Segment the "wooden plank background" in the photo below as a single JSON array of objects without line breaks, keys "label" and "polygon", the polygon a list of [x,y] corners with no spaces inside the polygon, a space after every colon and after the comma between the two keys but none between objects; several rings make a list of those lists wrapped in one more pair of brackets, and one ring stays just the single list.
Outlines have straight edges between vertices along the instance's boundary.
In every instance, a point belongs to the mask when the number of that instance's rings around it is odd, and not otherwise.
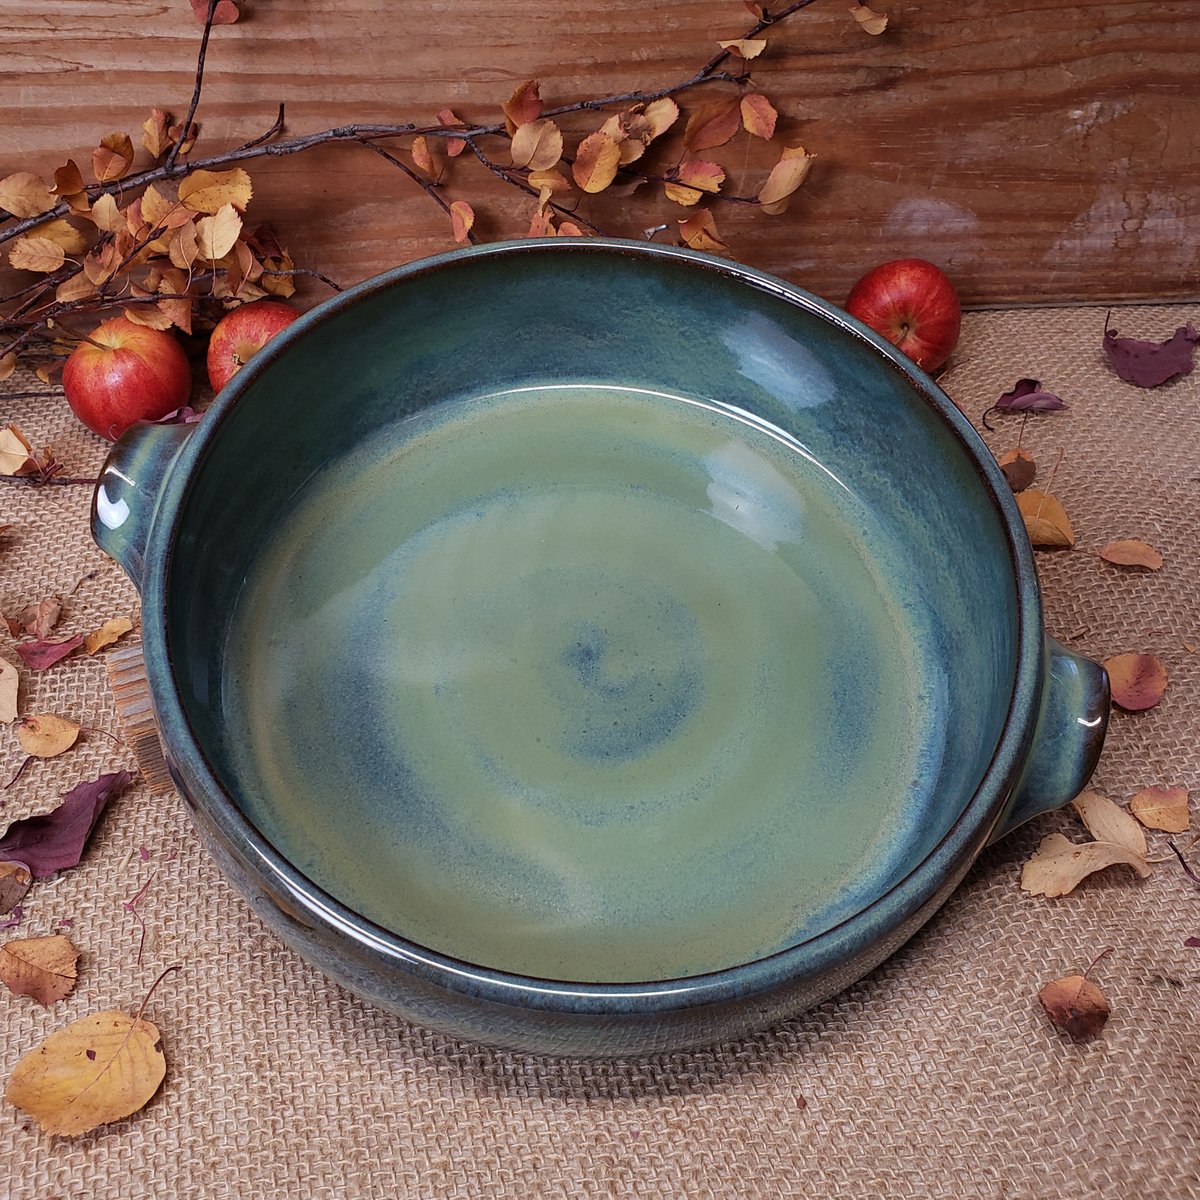
[{"label": "wooden plank background", "polygon": [[[893,24],[879,39],[864,35],[846,13],[848,0],[819,0],[771,33],[769,50],[754,65],[754,79],[784,114],[784,135],[820,156],[809,181],[787,214],[773,219],[731,203],[717,208],[732,253],[840,302],[853,278],[878,260],[909,254],[932,258],[952,273],[968,305],[1197,297],[1200,293],[1200,32],[1196,0],[1123,0],[1070,4],[1055,0],[876,0]],[[553,103],[685,78],[714,51],[716,38],[737,37],[752,21],[739,0],[575,0],[555,5],[541,0],[314,0],[302,4],[246,0],[244,21],[214,31],[201,111],[203,153],[239,144],[263,131],[286,100],[288,132],[301,133],[352,122],[427,121],[447,103],[466,119],[492,120],[516,81],[533,76]],[[199,30],[184,0],[0,0],[0,175],[19,168],[51,171],[71,154],[84,166],[99,135],[121,128],[136,136],[151,104],[183,113],[190,95]],[[447,220],[401,173],[363,149],[343,145],[250,165],[258,190],[249,216],[270,221],[299,262],[348,283],[450,244]],[[524,233],[530,208],[463,156],[448,179],[447,195],[472,202],[484,237]],[[587,201],[587,214],[612,233],[632,235],[682,212],[647,188],[628,200],[606,195]],[[729,167],[732,187],[751,193],[764,176],[770,154],[745,136],[713,154]]]}]

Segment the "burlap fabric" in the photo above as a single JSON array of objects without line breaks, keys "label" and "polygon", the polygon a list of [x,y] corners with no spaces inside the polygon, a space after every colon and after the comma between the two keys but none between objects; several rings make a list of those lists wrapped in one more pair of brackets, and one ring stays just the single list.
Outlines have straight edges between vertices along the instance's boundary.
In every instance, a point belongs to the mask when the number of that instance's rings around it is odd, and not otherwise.
[{"label": "burlap fabric", "polygon": [[[1200,1196],[1198,1003],[1200,951],[1184,944],[1200,932],[1200,890],[1169,860],[1145,883],[1117,867],[1056,902],[1021,894],[1018,868],[1047,831],[1083,832],[1070,815],[1045,816],[987,852],[934,923],[874,975],[810,1014],[742,1043],[656,1061],[600,1063],[516,1057],[450,1041],[369,1008],[322,977],[267,933],[201,851],[177,796],[138,785],[109,809],[80,867],[34,886],[18,934],[48,933],[65,917],[83,954],[75,993],[50,1009],[0,995],[3,1073],[49,1032],[93,1010],[134,1007],[163,966],[178,963],[145,1012],[162,1030],[170,1066],[165,1085],[142,1113],[75,1140],[47,1136],[11,1106],[0,1105],[0,1195],[16,1198],[456,1197],[671,1197],[1156,1198]],[[1029,420],[1022,437],[1046,478],[1062,451],[1053,486],[1074,519],[1080,553],[1039,554],[1050,631],[1085,654],[1154,650],[1171,672],[1166,699],[1146,715],[1115,714],[1096,785],[1121,802],[1149,783],[1200,785],[1200,659],[1184,643],[1200,643],[1200,373],[1148,393],[1119,382],[1100,357],[1103,309],[975,313],[943,384],[973,417],[1021,375],[1036,375],[1068,401],[1070,410]],[[5,609],[51,592],[71,593],[62,629],[75,632],[136,608],[135,591],[89,542],[86,488],[0,489],[0,521],[18,526],[0,550],[0,601]],[[5,385],[0,420],[15,420],[81,474],[95,470],[104,448],[75,426],[60,398],[22,376]],[[23,671],[23,712],[53,710],[119,733],[102,663],[77,657],[39,676]],[[1035,998],[1041,983],[1083,967],[1106,946],[1113,948],[1094,971],[1114,1013],[1098,1042],[1075,1046],[1049,1025]],[[4,797],[1,821],[47,807],[66,786],[131,760],[107,738],[95,732],[67,757],[34,765]],[[1158,574],[1120,570],[1085,552],[1124,535],[1146,538],[1166,555]],[[1124,332],[1165,337],[1200,308],[1118,310],[1113,321]],[[20,762],[13,729],[0,728],[0,760],[6,773]],[[138,907],[148,927],[140,965],[138,922],[121,905],[149,881]],[[1015,443],[1021,420],[1006,416],[989,442],[999,451]],[[1167,854],[1164,834],[1151,834],[1152,854]]]}]

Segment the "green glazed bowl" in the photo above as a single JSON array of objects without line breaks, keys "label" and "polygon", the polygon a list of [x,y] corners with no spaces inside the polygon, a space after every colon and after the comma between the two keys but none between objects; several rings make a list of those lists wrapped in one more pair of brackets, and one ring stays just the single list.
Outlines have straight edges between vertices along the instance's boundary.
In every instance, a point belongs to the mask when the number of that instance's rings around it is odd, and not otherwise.
[{"label": "green glazed bowl", "polygon": [[822,301],[767,275],[704,255],[643,243],[564,238],[469,248],[380,275],[305,314],[239,373],[196,426],[136,426],[115,446],[96,490],[93,534],[141,588],[146,671],[169,767],[211,852],[263,919],[318,967],[375,1003],[452,1034],[528,1052],[595,1055],[663,1052],[740,1036],[822,1001],[875,967],[936,911],[988,841],[1077,795],[1093,769],[1104,736],[1109,694],[1103,669],[1046,638],[1031,552],[1010,489],[969,423],[929,379],[875,335]]}]

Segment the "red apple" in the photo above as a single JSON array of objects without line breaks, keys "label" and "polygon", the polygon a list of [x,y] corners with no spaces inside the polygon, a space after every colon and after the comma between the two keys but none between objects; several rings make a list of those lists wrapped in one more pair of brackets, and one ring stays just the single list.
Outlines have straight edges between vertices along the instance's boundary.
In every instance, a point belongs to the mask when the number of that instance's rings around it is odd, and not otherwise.
[{"label": "red apple", "polygon": [[925,260],[912,258],[886,262],[868,272],[853,285],[845,306],[846,311],[879,333],[924,370],[932,372],[944,364],[958,341],[961,323],[961,308],[955,289],[947,276],[935,265]]},{"label": "red apple", "polygon": [[64,365],[62,381],[68,403],[80,420],[93,432],[113,441],[138,420],[157,420],[187,403],[191,390],[191,370],[183,349],[170,333],[136,324],[122,315],[102,322],[71,354]]},{"label": "red apple", "polygon": [[207,356],[207,369],[210,383],[214,391],[220,391],[253,354],[300,315],[298,311],[280,301],[258,300],[235,308],[226,314],[215,327],[210,337]]}]

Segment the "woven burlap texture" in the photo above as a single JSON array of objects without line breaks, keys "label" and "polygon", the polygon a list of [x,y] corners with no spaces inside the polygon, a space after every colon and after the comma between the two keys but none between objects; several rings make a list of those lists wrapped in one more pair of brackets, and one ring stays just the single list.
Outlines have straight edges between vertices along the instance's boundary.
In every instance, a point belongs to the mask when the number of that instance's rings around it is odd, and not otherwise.
[{"label": "woven burlap texture", "polygon": [[[109,808],[79,868],[34,886],[18,935],[48,934],[65,918],[82,953],[78,988],[50,1009],[0,995],[4,1073],[46,1034],[93,1010],[136,1007],[156,974],[175,963],[145,1010],[162,1031],[170,1068],[162,1089],[141,1113],[77,1139],[51,1138],[12,1106],[0,1106],[0,1194],[15,1200],[68,1198],[421,1197],[658,1197],[1167,1198],[1199,1196],[1200,951],[1184,944],[1200,932],[1200,890],[1169,860],[1144,882],[1116,867],[1055,902],[1019,890],[1019,867],[1046,832],[1084,833],[1070,814],[1044,816],[986,852],[945,908],[921,934],[872,976],[809,1014],[741,1043],[660,1060],[602,1063],[518,1057],[451,1041],[370,1008],[324,978],[266,932],[200,848],[178,797],[139,785]],[[1036,376],[1067,400],[1069,410],[1029,419],[1000,415],[988,443],[1000,452],[1022,438],[1074,520],[1079,552],[1038,554],[1050,632],[1087,655],[1153,650],[1172,680],[1163,703],[1140,716],[1115,712],[1095,786],[1122,803],[1150,783],[1200,787],[1200,656],[1185,648],[1200,641],[1200,373],[1148,392],[1120,382],[1101,357],[1102,308],[973,313],[943,385],[974,419],[1020,376]],[[16,524],[0,551],[0,602],[5,610],[48,593],[69,594],[62,630],[70,633],[137,610],[136,592],[89,542],[87,488],[0,489],[0,522]],[[80,474],[95,472],[104,448],[75,425],[60,397],[20,374],[0,391],[0,421],[14,420]],[[120,733],[101,661],[76,657],[41,675],[23,671],[22,710],[66,712],[94,729]],[[75,781],[132,761],[99,732],[60,760],[34,764],[4,796],[0,822],[46,808]],[[1093,976],[1109,996],[1113,1015],[1098,1041],[1076,1046],[1048,1024],[1035,996],[1042,983],[1082,968],[1108,946]],[[1200,315],[1196,307],[1118,309],[1111,320],[1123,333],[1161,337]],[[1088,552],[1115,538],[1138,536],[1165,554],[1157,574],[1115,568]],[[13,728],[0,728],[0,764],[9,773],[21,761]],[[139,923],[122,905],[144,886],[145,947],[138,962]],[[1165,834],[1149,834],[1153,855],[1168,855]]]}]

